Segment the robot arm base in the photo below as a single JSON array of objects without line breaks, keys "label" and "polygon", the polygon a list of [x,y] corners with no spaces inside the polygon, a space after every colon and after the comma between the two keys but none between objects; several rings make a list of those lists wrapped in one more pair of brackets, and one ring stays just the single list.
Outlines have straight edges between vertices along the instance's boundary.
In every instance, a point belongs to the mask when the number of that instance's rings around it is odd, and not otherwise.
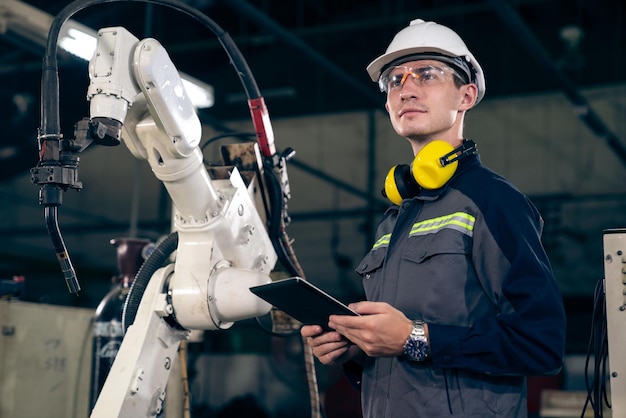
[{"label": "robot arm base", "polygon": [[146,288],[134,323],[128,328],[114,362],[92,412],[89,418],[120,418],[155,417],[161,412],[168,378],[181,341],[186,339],[189,332],[170,326],[165,319],[172,313],[172,307],[167,301],[167,296],[164,290],[173,271],[173,264],[156,271]]}]

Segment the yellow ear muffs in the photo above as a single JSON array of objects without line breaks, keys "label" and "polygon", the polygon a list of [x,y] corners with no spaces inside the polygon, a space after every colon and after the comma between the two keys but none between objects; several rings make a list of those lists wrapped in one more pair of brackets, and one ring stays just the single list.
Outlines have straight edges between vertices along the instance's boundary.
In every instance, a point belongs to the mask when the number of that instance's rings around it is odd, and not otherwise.
[{"label": "yellow ear muffs", "polygon": [[411,165],[411,169],[412,175],[416,182],[422,187],[430,190],[439,188],[446,184],[454,174],[458,165],[456,160],[445,165],[441,161],[442,157],[454,152],[454,147],[445,141],[436,140],[429,143],[422,148],[415,157]]},{"label": "yellow ear muffs", "polygon": [[420,188],[412,176],[409,165],[404,164],[402,165],[396,165],[390,169],[385,179],[383,193],[382,191],[383,196],[387,197],[391,202],[397,205],[400,205],[403,199],[412,197],[419,193]]},{"label": "yellow ear muffs", "polygon": [[443,187],[453,177],[458,165],[458,160],[477,153],[477,146],[472,140],[464,139],[462,145],[456,148],[444,141],[438,140],[433,141],[424,146],[415,157],[411,165],[398,165],[391,168],[386,177],[382,194],[395,204],[400,205],[403,199],[410,198],[418,194],[422,188],[431,190]]}]

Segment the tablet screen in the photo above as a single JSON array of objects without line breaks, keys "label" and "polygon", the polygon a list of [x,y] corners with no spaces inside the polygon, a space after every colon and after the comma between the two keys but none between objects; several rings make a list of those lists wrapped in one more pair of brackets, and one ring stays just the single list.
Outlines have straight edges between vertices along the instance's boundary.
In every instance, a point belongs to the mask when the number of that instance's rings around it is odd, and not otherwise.
[{"label": "tablet screen", "polygon": [[299,321],[305,325],[319,325],[328,330],[328,320],[329,316],[334,314],[349,315],[359,315],[346,305],[323,291],[309,282],[299,277],[294,277],[286,279],[279,280],[263,285],[251,287],[250,290],[255,294],[271,304]]}]

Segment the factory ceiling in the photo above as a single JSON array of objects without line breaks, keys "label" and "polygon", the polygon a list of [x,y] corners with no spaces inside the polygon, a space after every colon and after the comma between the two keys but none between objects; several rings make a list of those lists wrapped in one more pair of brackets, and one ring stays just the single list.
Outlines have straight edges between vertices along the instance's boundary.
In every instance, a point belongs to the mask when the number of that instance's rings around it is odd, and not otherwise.
[{"label": "factory ceiling", "polygon": [[[487,76],[487,99],[492,98],[561,90],[575,103],[581,88],[626,82],[626,8],[621,0],[450,0],[446,1],[372,0],[186,0],[185,4],[195,7],[230,35],[246,59],[273,118],[382,108],[383,99],[365,73],[366,65],[385,50],[392,36],[414,18],[433,20],[452,27],[461,35],[480,62]],[[245,91],[215,33],[199,21],[170,7],[139,1],[101,1],[77,12],[70,18],[94,29],[110,26],[124,26],[138,37],[155,37],[165,46],[178,69],[213,86],[215,102],[212,107],[201,111],[203,122],[218,126],[225,121],[248,117]],[[23,31],[6,5],[16,0],[0,0],[0,108],[4,131],[0,153],[0,180],[9,178],[33,166],[36,154],[36,130],[39,125],[41,68],[45,37]],[[61,120],[64,136],[72,135],[75,122],[87,115],[88,107],[85,97],[88,82],[87,62],[60,52],[59,61]],[[29,0],[27,4],[52,17],[69,4],[65,1]]]}]

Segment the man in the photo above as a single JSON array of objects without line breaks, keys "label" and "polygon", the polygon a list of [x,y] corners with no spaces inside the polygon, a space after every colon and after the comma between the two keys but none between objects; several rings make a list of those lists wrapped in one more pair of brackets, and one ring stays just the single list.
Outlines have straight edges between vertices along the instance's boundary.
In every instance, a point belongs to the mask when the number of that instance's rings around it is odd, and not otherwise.
[{"label": "man", "polygon": [[[374,245],[356,270],[362,277],[367,300],[350,305],[360,316],[330,316],[330,333],[315,325],[303,326],[301,333],[321,363],[328,365],[357,362],[362,365],[361,397],[364,417],[379,418],[464,416],[477,418],[526,416],[526,376],[558,373],[562,365],[565,341],[565,316],[560,292],[540,240],[543,221],[533,204],[505,179],[482,165],[472,141],[463,139],[464,116],[482,99],[486,88],[483,71],[460,37],[451,28],[417,19],[396,35],[385,53],[367,66],[368,73],[387,95],[386,108],[395,131],[408,140],[416,157],[408,175],[391,171],[385,187],[397,203],[388,209],[379,224]],[[447,154],[434,175],[434,182],[422,182],[419,159],[434,160]]]}]

